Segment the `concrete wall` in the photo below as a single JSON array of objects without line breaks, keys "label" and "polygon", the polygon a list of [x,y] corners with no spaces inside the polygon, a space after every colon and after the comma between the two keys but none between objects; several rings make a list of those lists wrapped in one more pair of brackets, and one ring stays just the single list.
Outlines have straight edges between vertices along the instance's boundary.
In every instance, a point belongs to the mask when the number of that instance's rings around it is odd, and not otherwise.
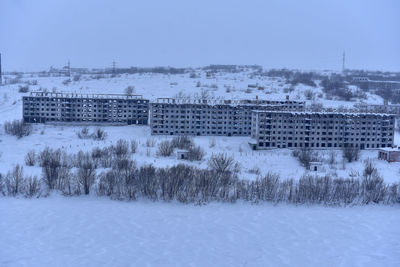
[{"label": "concrete wall", "polygon": [[99,123],[118,124],[137,124],[148,125],[148,120],[149,100],[143,99],[139,96],[132,97],[121,95],[83,95],[43,93],[37,93],[30,96],[23,97],[23,117],[25,122],[32,123],[59,122]]},{"label": "concrete wall", "polygon": [[172,99],[164,99],[151,104],[151,115],[150,119],[151,133],[154,135],[188,135],[225,136],[251,136],[251,118],[252,110],[257,109],[279,110],[283,109],[303,110],[305,105],[304,102],[288,101],[271,101],[269,105],[267,101],[256,101],[245,100],[235,103],[229,101],[219,102],[215,102],[199,101],[198,103],[179,101]]},{"label": "concrete wall", "polygon": [[313,148],[320,148],[324,149],[328,148],[357,147],[361,149],[388,147],[393,146],[394,136],[394,115],[383,114],[341,113],[308,112],[260,111],[254,111],[252,114],[252,137],[255,143],[257,149],[282,148],[300,148],[304,147]]}]

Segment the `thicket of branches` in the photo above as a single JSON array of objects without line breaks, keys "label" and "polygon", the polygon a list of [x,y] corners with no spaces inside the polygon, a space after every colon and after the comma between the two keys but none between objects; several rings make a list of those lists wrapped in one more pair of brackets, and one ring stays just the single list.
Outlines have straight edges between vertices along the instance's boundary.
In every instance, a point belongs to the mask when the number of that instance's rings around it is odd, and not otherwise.
[{"label": "thicket of branches", "polygon": [[21,138],[24,136],[28,136],[31,132],[31,126],[28,124],[26,124],[22,121],[24,120],[15,120],[11,122],[7,121],[4,124],[4,129],[6,134],[13,135],[19,138]]},{"label": "thicket of branches", "polygon": [[[91,153],[85,152],[80,152],[76,154],[67,154],[61,151],[47,148],[37,154],[36,161],[42,168],[42,174],[40,179],[23,175],[23,166],[17,165],[5,175],[0,175],[0,194],[10,196],[22,195],[28,197],[46,196],[50,190],[57,190],[66,195],[95,194],[121,200],[134,200],[144,198],[152,200],[173,201],[201,204],[213,201],[222,201],[233,202],[238,201],[284,203],[305,204],[342,205],[361,205],[373,203],[388,204],[400,203],[400,187],[399,183],[389,185],[384,182],[371,162],[367,161],[362,175],[356,178],[334,178],[327,176],[319,176],[305,175],[298,180],[290,179],[281,179],[279,175],[268,173],[252,181],[239,179],[234,160],[225,154],[214,154],[210,159],[208,169],[200,169],[196,167],[180,164],[172,167],[158,168],[151,165],[137,166],[136,162],[129,158],[129,143],[122,140],[115,145],[104,149],[95,148]],[[108,166],[100,169],[103,164]]]},{"label": "thicket of branches", "polygon": [[192,138],[185,136],[178,136],[169,141],[169,140],[162,141],[158,146],[158,149],[157,154],[160,156],[166,157],[171,156],[174,151],[174,149],[183,149],[188,151],[188,155],[187,159],[190,161],[198,161],[202,160],[205,154],[204,150],[199,146],[195,146],[195,145]]}]

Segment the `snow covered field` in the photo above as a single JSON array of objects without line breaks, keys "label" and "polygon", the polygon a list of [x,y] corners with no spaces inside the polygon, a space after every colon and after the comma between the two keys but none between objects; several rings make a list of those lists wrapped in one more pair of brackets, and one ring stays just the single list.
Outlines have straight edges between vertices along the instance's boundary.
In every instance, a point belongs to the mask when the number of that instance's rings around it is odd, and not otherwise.
[{"label": "snow covered field", "polygon": [[174,203],[132,202],[122,202],[99,198],[75,197],[69,198],[54,196],[48,198],[32,199],[0,198],[0,266],[193,266],[380,266],[400,266],[400,249],[399,236],[400,206],[360,206],[348,208],[330,208],[318,206],[256,205],[245,203],[228,204],[224,203],[215,203],[204,206],[183,205]]},{"label": "snow covered field", "polygon": [[[38,84],[29,86],[31,91],[46,88],[50,91],[54,88],[58,91],[84,93],[124,93],[124,89],[128,86],[135,86],[135,93],[155,101],[156,97],[173,97],[178,94],[194,96],[200,95],[202,90],[208,91],[209,96],[216,98],[220,97],[242,99],[258,97],[268,99],[284,99],[286,94],[290,95],[291,99],[305,100],[304,91],[310,88],[301,84],[295,87],[294,91],[289,93],[283,93],[288,86],[282,78],[275,78],[254,76],[250,72],[230,73],[217,73],[213,78],[206,78],[204,71],[196,70],[196,78],[190,78],[189,73],[174,75],[152,74],[136,74],[132,75],[124,74],[119,77],[97,79],[91,79],[89,75],[83,75],[79,81],[73,81],[68,85],[62,84],[68,77],[43,77],[27,74],[21,79],[25,81],[37,80]],[[0,173],[5,173],[16,164],[23,164],[26,153],[33,148],[37,153],[47,146],[54,148],[61,148],[70,153],[75,153],[80,150],[89,151],[94,147],[104,147],[115,143],[118,139],[137,140],[139,144],[138,152],[133,157],[139,165],[149,163],[159,166],[170,166],[183,162],[176,159],[174,155],[168,158],[156,158],[157,144],[151,148],[145,146],[146,140],[152,138],[158,143],[165,139],[172,138],[162,136],[152,137],[148,126],[135,126],[103,127],[108,134],[106,141],[79,140],[75,134],[82,128],[75,126],[35,125],[33,134],[19,140],[12,136],[5,135],[2,124],[6,121],[22,118],[22,96],[27,94],[18,93],[18,88],[21,84],[1,86],[0,100]],[[248,145],[249,138],[243,137],[194,137],[195,143],[205,149],[207,154],[202,162],[188,163],[201,167],[206,167],[208,158],[214,153],[224,152],[233,156],[241,165],[240,178],[255,179],[256,175],[252,172],[258,167],[262,175],[268,172],[278,173],[283,178],[298,178],[308,171],[291,155],[291,150],[251,151]],[[328,151],[320,151],[320,155],[325,161],[323,167],[317,174],[322,175],[328,174],[334,177],[347,177],[362,172],[364,165],[364,160],[371,159],[386,182],[398,182],[400,178],[400,163],[388,163],[377,159],[377,150],[362,151],[360,161],[343,165],[341,151],[337,151],[336,163],[332,165],[328,164]],[[353,106],[356,102],[352,102],[318,99],[326,106]],[[30,167],[26,166],[24,171],[40,176],[41,169],[37,167]],[[368,103],[381,103],[381,98],[375,95],[368,95]],[[260,91],[252,87],[251,94],[246,90],[249,84],[261,86],[265,89]],[[395,144],[400,145],[400,136],[396,133]],[[322,93],[321,87],[317,87],[312,89],[317,93]],[[211,140],[215,141],[216,146],[210,147]],[[313,101],[306,100],[308,106]],[[90,127],[92,131],[97,127]]]}]

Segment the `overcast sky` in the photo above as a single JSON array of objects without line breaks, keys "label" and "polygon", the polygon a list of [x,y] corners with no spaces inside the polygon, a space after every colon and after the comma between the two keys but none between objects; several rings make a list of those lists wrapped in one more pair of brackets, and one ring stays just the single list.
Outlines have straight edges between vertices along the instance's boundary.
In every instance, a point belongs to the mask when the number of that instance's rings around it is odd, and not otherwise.
[{"label": "overcast sky", "polygon": [[346,51],[346,65],[350,68],[400,71],[400,0],[339,0],[335,1],[263,0],[200,0],[196,1],[182,0],[101,1],[95,0],[0,0],[0,51],[3,57],[3,67],[4,71],[17,70],[46,70],[51,66],[61,67],[70,59],[72,67],[108,67],[115,58],[118,67],[137,66],[201,66],[211,64],[258,64],[268,68],[330,69],[340,70],[342,53]]}]

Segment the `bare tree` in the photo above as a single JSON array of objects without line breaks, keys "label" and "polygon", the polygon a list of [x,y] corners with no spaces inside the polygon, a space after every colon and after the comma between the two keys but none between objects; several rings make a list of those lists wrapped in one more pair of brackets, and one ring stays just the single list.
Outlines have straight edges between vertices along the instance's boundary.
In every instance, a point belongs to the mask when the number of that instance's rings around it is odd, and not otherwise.
[{"label": "bare tree", "polygon": [[343,147],[342,150],[343,154],[343,158],[344,158],[349,162],[357,161],[359,158],[360,153],[360,149],[357,147],[350,147],[346,146],[348,147]]},{"label": "bare tree", "polygon": [[18,164],[12,169],[12,170],[7,173],[5,180],[6,187],[8,194],[14,196],[22,192],[24,186],[23,173],[23,167]]},{"label": "bare tree", "polygon": [[133,86],[127,86],[129,87],[125,88],[125,94],[128,95],[132,95],[134,93],[135,89],[135,87]]},{"label": "bare tree", "polygon": [[87,152],[85,153],[81,151],[78,154],[78,169],[76,174],[78,182],[83,188],[84,193],[87,195],[90,193],[90,189],[94,182],[95,181],[96,169],[95,165],[92,159],[90,154]]},{"label": "bare tree", "polygon": [[212,154],[208,162],[208,167],[209,165],[210,169],[218,173],[220,173],[231,172],[234,164],[235,162],[233,157],[229,156],[225,153],[220,153],[216,154]]},{"label": "bare tree", "polygon": [[170,141],[166,140],[164,141],[163,141],[158,145],[158,149],[157,154],[161,156],[167,157],[171,155],[173,153],[174,147]]}]

